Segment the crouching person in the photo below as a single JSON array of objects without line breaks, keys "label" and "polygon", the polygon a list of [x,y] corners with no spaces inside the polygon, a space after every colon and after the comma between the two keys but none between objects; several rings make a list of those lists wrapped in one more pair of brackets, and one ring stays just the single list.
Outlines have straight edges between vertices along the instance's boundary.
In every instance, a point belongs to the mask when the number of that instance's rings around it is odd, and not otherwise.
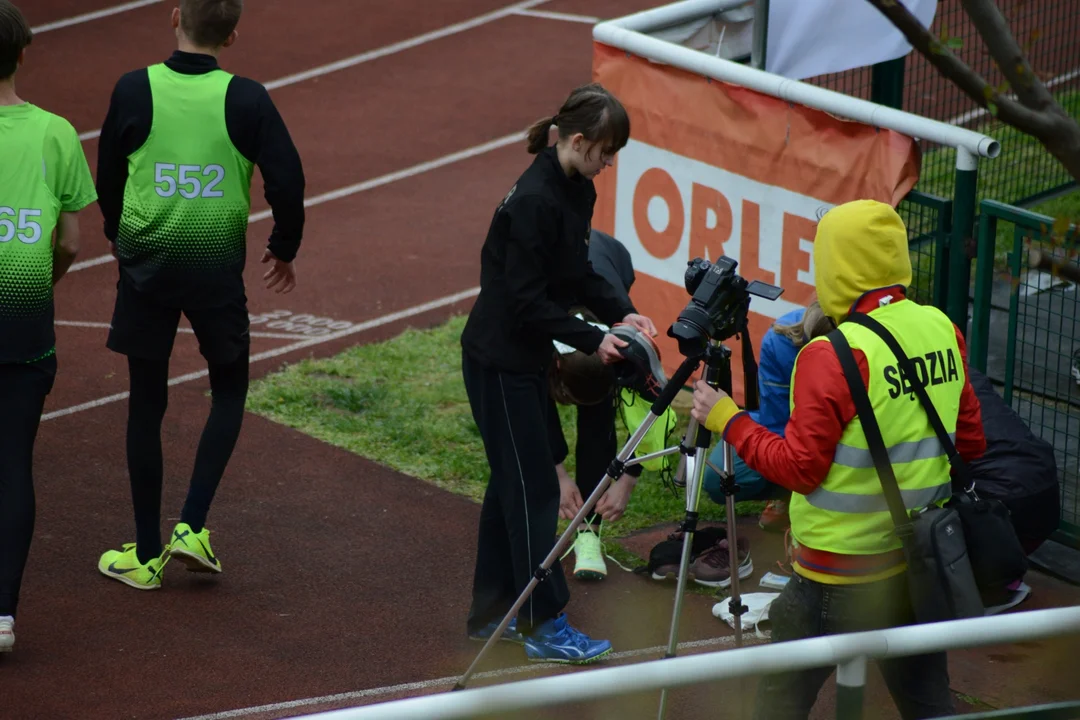
[{"label": "crouching person", "polygon": [[[907,625],[916,622],[908,593],[905,561],[874,463],[830,334],[809,342],[797,356],[792,381],[792,412],[783,438],[757,423],[728,397],[700,382],[695,389],[693,416],[726,440],[749,467],[792,491],[790,515],[794,548],[793,577],[770,608],[773,642]],[[860,325],[844,322],[851,313],[867,314],[889,329],[909,357],[933,355],[945,358],[926,390],[964,461],[977,459],[985,449],[979,403],[968,378],[965,343],[960,332],[942,312],[904,298],[912,277],[906,229],[893,207],[874,201],[857,201],[835,207],[819,221],[813,250],[818,302],[851,347],[909,509],[945,502],[951,495],[949,463],[920,402],[897,381],[896,357],[876,334]],[[945,652],[882,661],[881,672],[904,719],[940,717],[954,713]],[[757,718],[807,718],[832,666],[765,676],[758,687]]]},{"label": "crouching person", "polygon": [[[781,316],[762,340],[759,359],[758,390],[761,408],[748,414],[754,421],[783,438],[790,413],[790,379],[798,353],[809,341],[834,329],[836,325],[825,316],[818,302],[814,301],[806,308],[799,308]],[[783,533],[791,526],[788,508],[791,492],[747,466],[736,453],[733,462],[734,481],[739,488],[734,497],[735,503],[750,500],[768,500],[767,504],[759,519],[759,526],[766,531]],[[712,501],[722,505],[726,503],[720,476],[711,466],[706,466],[702,487]],[[723,464],[723,445],[717,444],[709,458],[711,465],[721,469]]]}]

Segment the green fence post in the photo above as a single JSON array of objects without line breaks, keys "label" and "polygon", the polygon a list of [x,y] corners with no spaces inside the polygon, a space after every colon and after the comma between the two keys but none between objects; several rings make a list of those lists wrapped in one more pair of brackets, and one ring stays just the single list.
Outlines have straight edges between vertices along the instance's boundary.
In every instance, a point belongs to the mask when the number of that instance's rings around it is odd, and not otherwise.
[{"label": "green fence post", "polygon": [[764,70],[766,65],[769,5],[769,0],[754,0],[754,17],[752,29],[752,42],[750,66],[756,69]]},{"label": "green fence post", "polygon": [[938,222],[935,234],[935,252],[932,297],[933,305],[945,313],[947,309],[949,266],[948,257],[949,241],[952,225],[953,202],[949,200],[942,203],[938,211]]},{"label": "green fence post", "polygon": [[946,313],[963,333],[967,336],[971,264],[967,254],[967,242],[972,236],[976,211],[976,201],[978,170],[978,157],[963,147],[957,147],[955,196],[952,233],[949,256],[949,282]]},{"label": "green fence post", "polygon": [[871,93],[870,98],[872,102],[897,109],[903,109],[904,92],[905,58],[901,57],[893,60],[872,65],[871,86]]},{"label": "green fence post", "polygon": [[836,677],[836,720],[859,720],[863,717],[864,697],[864,688],[866,680],[867,656],[858,656],[838,665]]},{"label": "green fence post", "polygon": [[994,272],[997,217],[983,210],[979,216],[974,298],[972,312],[971,336],[968,344],[969,350],[968,363],[985,374],[987,366],[993,277]]}]

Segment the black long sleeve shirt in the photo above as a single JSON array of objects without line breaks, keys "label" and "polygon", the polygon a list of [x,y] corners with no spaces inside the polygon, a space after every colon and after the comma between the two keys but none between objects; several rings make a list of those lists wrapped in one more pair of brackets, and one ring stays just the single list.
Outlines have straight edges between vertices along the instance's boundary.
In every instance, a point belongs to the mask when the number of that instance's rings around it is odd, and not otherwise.
[{"label": "black long sleeve shirt", "polygon": [[[244,157],[258,166],[264,181],[264,195],[272,211],[274,226],[268,239],[268,249],[280,260],[288,262],[294,259],[300,247],[305,220],[304,196],[305,180],[301,159],[281,116],[266,90],[259,82],[235,75],[230,81],[225,100],[225,121],[230,140]],[[102,128],[98,151],[97,188],[106,237],[115,243],[123,208],[124,191],[128,176],[128,157],[147,141],[153,122],[153,102],[147,69],[143,68],[123,75],[114,88],[107,116]],[[220,67],[214,56],[175,51],[165,63],[172,71],[191,75],[208,73]]]},{"label": "black long sleeve shirt", "polygon": [[606,324],[613,324],[636,310],[591,264],[587,253],[596,194],[592,181],[580,176],[568,177],[561,167],[553,146],[541,151],[497,208],[481,253],[481,290],[462,335],[463,349],[481,363],[508,372],[545,373],[552,359],[552,340],[557,340],[588,354],[594,353],[602,342],[604,332],[569,313],[571,307],[584,306]]}]

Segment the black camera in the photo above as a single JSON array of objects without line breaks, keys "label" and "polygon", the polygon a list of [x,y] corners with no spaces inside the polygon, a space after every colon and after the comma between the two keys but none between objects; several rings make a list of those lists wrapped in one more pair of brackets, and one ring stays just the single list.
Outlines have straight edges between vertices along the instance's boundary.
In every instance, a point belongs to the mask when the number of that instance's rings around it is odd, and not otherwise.
[{"label": "black camera", "polygon": [[751,294],[774,301],[779,298],[784,289],[755,280],[749,283],[735,272],[738,262],[723,255],[714,264],[698,257],[688,263],[684,283],[691,300],[668,331],[668,336],[677,340],[681,354],[687,357],[695,357],[702,354],[710,340],[723,341],[746,329]]}]

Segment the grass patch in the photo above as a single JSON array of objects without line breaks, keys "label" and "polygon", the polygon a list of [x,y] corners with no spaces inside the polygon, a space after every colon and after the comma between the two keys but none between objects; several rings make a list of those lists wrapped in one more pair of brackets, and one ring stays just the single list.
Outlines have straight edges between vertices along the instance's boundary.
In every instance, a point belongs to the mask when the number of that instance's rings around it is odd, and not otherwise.
[{"label": "grass patch", "polygon": [[[1058,161],[1053,158],[1037,139],[993,118],[972,127],[974,131],[990,136],[1001,143],[1001,153],[997,158],[980,160],[977,200],[992,199],[1012,204],[1021,202],[1040,193],[1067,183],[1072,179]],[[917,189],[923,192],[944,197],[952,197],[955,180],[956,149],[952,148],[935,148],[924,155]],[[1080,117],[1080,91],[1070,90],[1054,94],[1057,101],[1073,118]]]},{"label": "grass patch", "polygon": [[[439,327],[424,330],[410,329],[389,341],[353,347],[331,358],[293,363],[253,383],[247,402],[250,411],[479,503],[487,483],[488,467],[481,439],[470,410],[461,375],[460,335],[466,318],[458,315]],[[621,520],[604,527],[604,538],[619,538],[637,529],[681,521],[685,513],[685,497],[675,497],[654,471],[644,470]],[[558,407],[570,450],[566,465],[573,476],[576,412],[572,407]],[[705,497],[699,503],[700,518],[707,522],[723,522],[726,510]],[[680,437],[688,424],[688,393],[683,393],[678,412]],[[756,515],[764,508],[764,502],[737,503],[736,514]],[[628,439],[627,429],[617,420],[620,447]],[[625,563],[632,557],[625,551],[615,556]]]}]

